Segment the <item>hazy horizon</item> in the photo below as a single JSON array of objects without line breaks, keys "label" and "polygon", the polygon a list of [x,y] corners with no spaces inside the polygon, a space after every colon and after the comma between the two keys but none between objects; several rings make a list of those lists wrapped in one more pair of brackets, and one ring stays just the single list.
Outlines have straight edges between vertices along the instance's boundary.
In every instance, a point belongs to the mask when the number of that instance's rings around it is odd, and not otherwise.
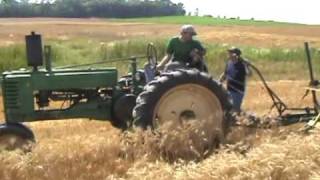
[{"label": "hazy horizon", "polygon": [[199,10],[199,15],[225,16],[229,18],[232,17],[239,17],[242,19],[249,19],[253,18],[257,20],[271,20],[284,22],[288,22],[308,24],[320,24],[320,13],[318,13],[320,6],[320,1],[314,0],[303,0],[305,1],[297,0],[270,0],[266,1],[248,0],[237,1],[235,0],[196,0],[198,1],[190,0],[172,0],[173,3],[182,2],[185,6],[186,11],[194,13],[197,7]]}]

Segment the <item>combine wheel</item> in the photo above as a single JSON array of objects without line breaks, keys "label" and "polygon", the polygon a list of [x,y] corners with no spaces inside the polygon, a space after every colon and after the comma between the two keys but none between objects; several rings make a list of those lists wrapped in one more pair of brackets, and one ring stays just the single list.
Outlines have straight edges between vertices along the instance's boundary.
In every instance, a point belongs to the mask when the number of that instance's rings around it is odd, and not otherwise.
[{"label": "combine wheel", "polygon": [[196,70],[180,70],[162,74],[161,76],[147,85],[142,93],[137,97],[137,104],[133,112],[134,120],[135,118],[134,124],[145,129],[149,126],[154,129],[160,128],[169,123],[176,127],[184,124],[187,122],[195,121],[200,124],[203,123],[201,127],[212,132],[218,132],[218,141],[221,142],[225,135],[227,128],[229,125],[228,120],[226,117],[231,107],[231,105],[226,92],[219,83],[211,79],[208,74],[200,72]]},{"label": "combine wheel", "polygon": [[19,149],[25,152],[27,152],[31,150],[31,146],[33,142],[35,142],[34,134],[33,133],[29,128],[22,124],[18,123],[8,123],[4,124],[0,124],[0,151],[5,150],[12,151],[10,150],[15,150]]}]

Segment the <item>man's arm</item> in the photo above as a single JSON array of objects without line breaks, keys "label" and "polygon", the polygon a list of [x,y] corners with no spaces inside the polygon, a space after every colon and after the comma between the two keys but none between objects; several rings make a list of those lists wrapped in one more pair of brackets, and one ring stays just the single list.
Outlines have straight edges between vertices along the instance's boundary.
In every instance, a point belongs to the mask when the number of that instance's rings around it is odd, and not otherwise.
[{"label": "man's arm", "polygon": [[201,56],[205,56],[206,54],[206,50],[204,46],[203,46],[201,42],[196,40],[197,46],[196,44],[196,49],[198,49],[200,57]]},{"label": "man's arm", "polygon": [[159,64],[157,66],[157,70],[159,70],[163,68],[171,59],[172,58],[172,54],[166,54]]},{"label": "man's arm", "polygon": [[251,63],[246,59],[241,59],[244,65],[245,65],[246,75],[248,76],[252,76],[252,72],[250,66]]},{"label": "man's arm", "polygon": [[237,70],[235,76],[235,80],[240,82],[236,82],[238,83],[241,83],[245,81],[246,73],[246,65],[243,63],[239,64],[237,67],[236,65]]},{"label": "man's arm", "polygon": [[159,64],[157,66],[157,70],[160,70],[172,59],[174,51],[174,44],[175,38],[172,38],[169,42],[166,49],[166,54]]},{"label": "man's arm", "polygon": [[219,83],[220,81],[221,83],[225,81],[227,78],[227,72],[226,74],[228,66],[228,61],[225,66],[224,72],[220,75],[219,79]]},{"label": "man's arm", "polygon": [[204,57],[206,53],[206,49],[204,48],[200,42],[200,41],[195,40],[195,46],[190,53],[190,56],[192,60],[191,64],[195,64],[199,63],[199,62],[204,60]]},{"label": "man's arm", "polygon": [[206,54],[206,49],[204,48],[202,49],[200,49],[199,54],[201,56],[205,56]]}]

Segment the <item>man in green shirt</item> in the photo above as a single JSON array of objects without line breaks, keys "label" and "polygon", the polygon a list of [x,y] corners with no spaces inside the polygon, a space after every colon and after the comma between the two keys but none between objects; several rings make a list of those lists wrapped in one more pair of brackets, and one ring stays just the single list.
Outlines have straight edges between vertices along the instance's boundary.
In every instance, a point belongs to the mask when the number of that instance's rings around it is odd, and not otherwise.
[{"label": "man in green shirt", "polygon": [[[199,41],[193,39],[193,36],[197,35],[196,31],[192,25],[184,25],[181,29],[180,35],[179,37],[175,37],[170,40],[166,50],[167,52],[166,56],[164,57],[157,67],[157,70],[162,69],[166,66],[170,66],[170,64],[180,64],[177,66],[183,67],[196,68],[200,70],[201,71],[207,71],[207,69],[203,61],[203,57],[206,53],[205,49]],[[171,63],[168,62],[171,60]]]}]

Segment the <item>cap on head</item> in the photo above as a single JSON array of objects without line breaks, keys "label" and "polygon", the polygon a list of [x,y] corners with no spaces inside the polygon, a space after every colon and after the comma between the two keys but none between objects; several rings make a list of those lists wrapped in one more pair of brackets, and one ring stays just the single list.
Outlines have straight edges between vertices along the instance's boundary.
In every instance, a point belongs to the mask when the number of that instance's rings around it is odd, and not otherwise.
[{"label": "cap on head", "polygon": [[183,25],[181,28],[181,32],[184,33],[185,32],[190,33],[194,36],[197,35],[197,34],[193,25]]},{"label": "cap on head", "polygon": [[228,52],[236,54],[238,56],[240,56],[242,53],[240,49],[236,47],[232,47],[228,49]]}]

